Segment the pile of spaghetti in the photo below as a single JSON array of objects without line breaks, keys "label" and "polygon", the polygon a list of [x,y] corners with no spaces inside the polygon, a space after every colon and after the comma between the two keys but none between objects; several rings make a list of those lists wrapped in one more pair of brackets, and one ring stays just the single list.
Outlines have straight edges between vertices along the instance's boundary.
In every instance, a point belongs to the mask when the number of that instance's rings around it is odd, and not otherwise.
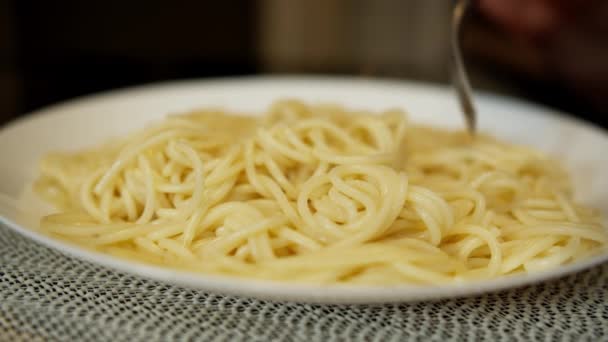
[{"label": "pile of spaghetti", "polygon": [[41,228],[50,235],[99,251],[133,260],[197,272],[291,282],[384,285],[410,283],[439,284],[547,269],[593,255],[608,245],[608,235],[597,212],[574,203],[568,176],[556,162],[533,150],[496,141],[487,136],[472,137],[463,132],[449,132],[410,124],[403,112],[395,110],[378,113],[351,111],[332,105],[308,105],[291,99],[275,103],[263,117],[241,116],[210,110],[173,116],[132,135],[100,147],[76,153],[54,153],[43,159],[35,191],[58,208],[59,213],[42,218]]}]

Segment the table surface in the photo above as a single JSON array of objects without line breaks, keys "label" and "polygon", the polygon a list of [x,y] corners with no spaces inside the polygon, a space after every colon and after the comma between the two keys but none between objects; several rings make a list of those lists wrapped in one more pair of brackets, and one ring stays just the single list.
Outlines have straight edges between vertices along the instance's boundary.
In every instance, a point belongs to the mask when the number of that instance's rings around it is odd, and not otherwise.
[{"label": "table surface", "polygon": [[533,286],[474,297],[428,302],[371,306],[317,305],[282,303],[210,294],[163,284],[123,274],[69,257],[33,242],[0,225],[0,341],[138,341],[193,340],[210,341],[399,341],[403,340],[424,341],[470,340],[515,341],[545,340],[550,341],[608,341],[608,263],[568,277]]}]

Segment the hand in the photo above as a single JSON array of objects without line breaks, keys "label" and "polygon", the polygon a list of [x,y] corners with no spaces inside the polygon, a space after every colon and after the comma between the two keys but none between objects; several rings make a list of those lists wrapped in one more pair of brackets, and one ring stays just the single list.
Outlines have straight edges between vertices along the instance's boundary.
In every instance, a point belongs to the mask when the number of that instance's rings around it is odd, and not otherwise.
[{"label": "hand", "polygon": [[602,112],[606,112],[608,107],[608,99],[605,95],[608,90],[608,35],[608,1],[602,0],[476,0],[479,11],[514,39],[529,40],[541,56],[549,78],[563,84]]},{"label": "hand", "polygon": [[594,16],[596,8],[601,8],[602,0],[477,0],[478,6],[482,13],[488,16],[505,29],[512,32],[527,35],[535,35],[551,33],[557,31],[563,26],[578,19],[582,16]]},{"label": "hand", "polygon": [[510,31],[525,34],[537,34],[547,32],[553,30],[559,22],[561,15],[557,0],[479,0],[478,4],[480,11],[493,19],[500,25]]}]

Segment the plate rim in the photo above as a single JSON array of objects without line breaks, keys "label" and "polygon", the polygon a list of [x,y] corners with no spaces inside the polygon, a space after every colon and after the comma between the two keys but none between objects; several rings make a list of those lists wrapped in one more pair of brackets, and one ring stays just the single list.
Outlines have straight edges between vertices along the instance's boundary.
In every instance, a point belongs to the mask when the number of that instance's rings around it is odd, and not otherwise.
[{"label": "plate rim", "polygon": [[[48,112],[56,112],[62,108],[80,105],[84,103],[131,93],[156,91],[169,88],[201,86],[210,87],[222,85],[231,85],[241,83],[308,83],[312,82],[331,83],[366,84],[393,87],[406,87],[445,92],[452,89],[451,85],[443,83],[409,79],[401,79],[359,76],[333,76],[329,75],[289,74],[275,75],[264,74],[260,75],[253,75],[201,78],[189,78],[168,80],[131,85],[80,95],[43,106],[13,118],[0,125],[0,134],[7,130],[43,115],[56,115]],[[586,120],[547,105],[531,101],[527,99],[480,89],[474,89],[475,98],[491,102],[506,102],[531,108],[536,111],[535,115],[555,117],[600,133],[608,136],[608,129]]]}]

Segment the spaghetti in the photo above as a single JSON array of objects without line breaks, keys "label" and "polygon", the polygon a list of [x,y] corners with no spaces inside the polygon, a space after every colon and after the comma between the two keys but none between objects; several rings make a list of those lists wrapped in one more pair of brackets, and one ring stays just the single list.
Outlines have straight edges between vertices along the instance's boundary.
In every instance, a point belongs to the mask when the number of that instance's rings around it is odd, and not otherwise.
[{"label": "spaghetti", "polygon": [[42,160],[35,191],[58,208],[58,213],[43,217],[40,226],[46,233],[104,253],[147,263],[199,272],[291,282],[384,285],[408,283],[438,284],[548,269],[596,254],[608,244],[608,235],[597,212],[575,204],[568,176],[556,162],[533,150],[503,143],[486,136],[471,137],[464,133],[444,131],[410,124],[403,113],[397,110],[375,113],[348,111],[339,106],[308,105],[291,99],[275,103],[262,119],[209,110],[168,117],[165,121],[107,145],[77,153],[52,153]]}]

